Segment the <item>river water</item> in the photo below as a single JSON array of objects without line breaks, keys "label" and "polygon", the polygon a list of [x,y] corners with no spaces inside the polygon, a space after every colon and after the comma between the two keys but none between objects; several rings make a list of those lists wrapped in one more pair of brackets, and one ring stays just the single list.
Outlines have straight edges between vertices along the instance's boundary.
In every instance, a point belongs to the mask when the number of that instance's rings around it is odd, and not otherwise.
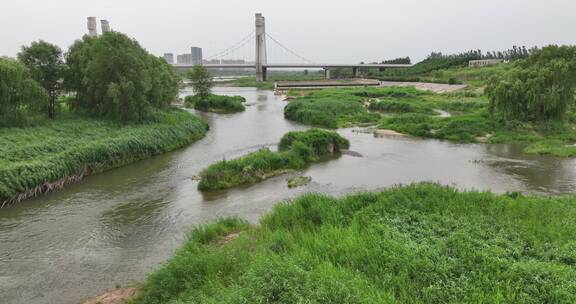
[{"label": "river water", "polygon": [[190,179],[211,163],[225,158],[229,159],[266,146],[274,146],[285,132],[307,128],[283,119],[284,100],[270,92],[248,88],[217,88],[217,94],[241,95],[247,98],[247,109],[244,113],[226,115],[197,113],[212,126],[205,138],[183,149],[90,177],[61,191],[27,201],[0,211],[0,303],[74,303],[119,285],[142,281],[148,273],[170,257],[181,244],[192,226],[225,216],[238,216],[254,222],[278,202],[308,191],[314,191],[337,195],[355,191],[380,189],[393,185],[424,181],[432,181],[467,189],[489,189],[496,192],[517,191],[541,194],[567,194],[576,191],[576,160],[521,155],[521,146],[507,145],[468,145],[400,137],[379,137],[349,129],[338,131],[351,141],[351,149],[363,157],[344,155],[338,159],[313,165],[303,173],[312,177],[312,184],[302,188],[288,189],[285,176],[279,176],[254,186],[204,195],[196,190],[197,182]]}]

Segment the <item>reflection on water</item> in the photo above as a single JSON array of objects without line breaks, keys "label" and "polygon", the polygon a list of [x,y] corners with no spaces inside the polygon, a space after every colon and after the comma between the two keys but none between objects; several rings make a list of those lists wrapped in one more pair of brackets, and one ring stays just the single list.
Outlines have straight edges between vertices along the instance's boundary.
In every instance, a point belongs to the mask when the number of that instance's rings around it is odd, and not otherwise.
[{"label": "reflection on water", "polygon": [[489,189],[497,192],[516,191],[550,194],[566,194],[576,191],[575,160],[522,155],[522,147],[515,145],[466,145],[430,140],[385,137],[381,138],[347,129],[338,131],[351,141],[351,149],[363,157],[347,156],[310,166],[305,173],[314,179],[309,186],[288,190],[285,176],[276,177],[254,186],[203,194],[196,190],[197,182],[190,179],[209,164],[224,158],[229,159],[266,146],[274,146],[285,132],[307,128],[283,119],[284,100],[269,91],[260,91],[250,88],[217,88],[218,94],[241,95],[247,98],[247,110],[242,113],[225,115],[197,113],[212,126],[206,137],[184,149],[91,177],[66,189],[0,211],[0,298],[3,303],[77,303],[82,299],[115,286],[142,280],[147,273],[171,256],[181,243],[190,227],[222,216],[237,216],[256,222],[261,214],[270,210],[276,202],[310,191],[315,191],[338,195],[353,191],[381,189],[391,185],[425,181],[432,181],[464,188]]}]

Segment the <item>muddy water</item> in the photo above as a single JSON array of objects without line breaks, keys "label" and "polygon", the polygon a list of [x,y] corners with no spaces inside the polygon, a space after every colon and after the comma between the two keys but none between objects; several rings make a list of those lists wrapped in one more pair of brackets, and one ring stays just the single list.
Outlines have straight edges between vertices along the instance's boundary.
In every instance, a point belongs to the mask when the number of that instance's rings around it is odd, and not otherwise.
[{"label": "muddy water", "polygon": [[425,181],[434,181],[463,188],[490,189],[497,192],[518,191],[545,194],[566,194],[576,191],[576,164],[574,160],[521,155],[521,147],[508,145],[463,145],[437,141],[397,137],[376,137],[350,129],[340,130],[341,134],[351,140],[351,149],[363,157],[344,155],[338,159],[311,166],[305,173],[313,178],[311,185],[296,189],[288,189],[284,175],[251,187],[202,195],[196,189],[197,183],[190,178],[212,162],[241,155],[264,146],[274,146],[285,132],[306,128],[282,119],[285,102],[271,92],[245,88],[217,88],[219,94],[236,94],[247,97],[247,112],[232,115],[200,114],[212,127],[206,137],[184,149],[91,177],[62,191],[31,200],[0,211],[0,303],[77,303],[83,299],[116,286],[142,280],[146,274],[168,258],[180,245],[191,226],[226,216],[238,216],[255,222],[277,202],[311,190],[338,195],[352,191],[380,189],[391,185]]}]

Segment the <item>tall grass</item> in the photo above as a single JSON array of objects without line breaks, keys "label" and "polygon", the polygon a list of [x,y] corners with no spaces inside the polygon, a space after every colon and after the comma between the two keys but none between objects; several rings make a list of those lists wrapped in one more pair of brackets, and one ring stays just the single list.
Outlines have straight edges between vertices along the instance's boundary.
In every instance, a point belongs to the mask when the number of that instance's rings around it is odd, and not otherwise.
[{"label": "tall grass", "polygon": [[341,149],[345,149],[349,147],[348,141],[336,133],[317,129],[313,129],[303,132],[290,132],[284,135],[279,146],[279,152],[273,152],[268,149],[262,149],[258,151],[233,160],[224,160],[211,165],[200,174],[201,179],[197,188],[202,191],[225,189],[243,185],[249,185],[290,170],[302,169],[308,164],[318,160],[323,156],[339,153]]},{"label": "tall grass", "polygon": [[359,102],[354,100],[321,98],[317,99],[308,98],[306,99],[301,99],[290,102],[285,108],[284,113],[285,118],[291,120],[310,125],[319,126],[334,129],[339,127],[338,122],[340,118],[348,116],[360,114],[365,112],[363,105]]},{"label": "tall grass", "polygon": [[62,187],[62,180],[72,176],[81,177],[85,175],[99,172],[179,148],[204,136],[208,128],[207,124],[189,113],[181,110],[173,110],[165,113],[158,113],[144,123],[124,125],[109,121],[77,117],[48,121],[43,125],[25,128],[4,128],[0,130],[0,203],[10,200],[18,200],[57,188]]},{"label": "tall grass", "polygon": [[[404,187],[397,187],[378,193],[363,193],[337,198],[316,194],[308,194],[291,201],[279,204],[254,227],[240,220],[228,219],[194,229],[184,245],[172,259],[149,277],[138,302],[142,304],[177,303],[576,303],[576,222],[572,220],[576,215],[576,197],[558,198],[526,197],[518,194],[496,195],[486,192],[460,192],[451,188],[428,184],[421,184]],[[234,233],[237,238],[226,243],[226,237]]]},{"label": "tall grass", "polygon": [[189,108],[193,108],[197,110],[204,111],[223,113],[230,113],[241,112],[245,110],[243,103],[247,100],[241,96],[227,96],[210,94],[209,96],[203,97],[196,95],[192,96],[192,95],[185,97],[185,106]]}]

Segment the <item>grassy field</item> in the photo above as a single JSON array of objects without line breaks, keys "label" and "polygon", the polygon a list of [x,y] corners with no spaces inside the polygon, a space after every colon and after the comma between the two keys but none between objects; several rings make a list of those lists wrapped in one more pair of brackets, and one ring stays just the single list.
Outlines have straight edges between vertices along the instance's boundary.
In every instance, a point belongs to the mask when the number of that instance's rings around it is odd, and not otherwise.
[{"label": "grassy field", "polygon": [[80,178],[84,175],[99,172],[182,147],[204,136],[208,128],[207,124],[186,111],[172,110],[165,113],[159,113],[145,123],[124,125],[109,121],[85,118],[75,116],[63,117],[55,121],[45,121],[43,124],[25,128],[0,128],[0,137],[0,204],[4,201],[15,198],[17,200],[59,188],[68,182],[67,178]]},{"label": "grassy field", "polygon": [[191,108],[202,111],[221,113],[233,113],[245,111],[245,108],[243,104],[246,100],[243,96],[227,96],[211,94],[206,97],[202,97],[194,95],[186,96],[184,102],[186,107]]},{"label": "grassy field", "polygon": [[[534,124],[516,121],[503,121],[494,119],[488,110],[489,104],[488,99],[482,93],[471,91],[463,91],[439,94],[408,88],[349,88],[309,91],[290,102],[285,108],[284,116],[288,119],[311,125],[333,128],[368,125],[376,125],[382,129],[388,129],[415,136],[468,143],[503,143],[526,144],[525,152],[530,154],[549,155],[564,157],[576,157],[576,114],[571,108],[564,122]],[[295,97],[298,92],[291,92]]]},{"label": "grassy field", "polygon": [[211,165],[200,174],[201,179],[197,188],[202,191],[225,189],[243,185],[249,185],[291,170],[303,169],[308,164],[319,160],[324,156],[338,154],[341,149],[349,148],[349,142],[336,133],[317,129],[312,129],[307,131],[297,132],[290,132],[284,135],[280,143],[278,152],[273,152],[268,149],[262,149],[258,151],[233,160],[224,160]]},{"label": "grassy field", "polygon": [[526,197],[518,194],[496,195],[485,192],[460,192],[451,188],[428,184],[420,184],[392,189],[377,193],[363,193],[337,198],[316,194],[308,194],[291,201],[279,204],[254,227],[238,219],[225,219],[194,229],[184,245],[173,258],[148,278],[138,303],[145,304],[174,303],[576,303],[576,231],[576,198],[556,198]]}]

